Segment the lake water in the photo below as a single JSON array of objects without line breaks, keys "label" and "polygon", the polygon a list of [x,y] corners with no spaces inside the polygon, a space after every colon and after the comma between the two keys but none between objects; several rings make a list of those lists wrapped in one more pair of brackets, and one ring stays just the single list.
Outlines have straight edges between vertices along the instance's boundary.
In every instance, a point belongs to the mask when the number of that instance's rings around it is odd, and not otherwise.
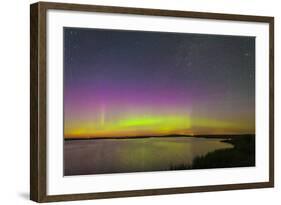
[{"label": "lake water", "polygon": [[172,166],[190,165],[195,157],[205,155],[210,152],[220,149],[233,148],[232,144],[221,142],[222,139],[214,139],[190,137],[151,137],[152,138],[116,139],[103,139],[81,140],[64,140],[64,175],[74,175],[97,174],[148,171],[155,171],[170,170]]}]

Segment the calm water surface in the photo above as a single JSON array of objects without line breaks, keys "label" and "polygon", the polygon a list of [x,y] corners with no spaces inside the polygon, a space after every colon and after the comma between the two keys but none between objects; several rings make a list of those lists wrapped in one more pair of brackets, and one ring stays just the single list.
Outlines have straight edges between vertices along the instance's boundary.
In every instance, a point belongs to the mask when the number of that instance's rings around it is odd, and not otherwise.
[{"label": "calm water surface", "polygon": [[105,173],[135,172],[142,171],[153,171],[170,170],[171,166],[190,165],[195,157],[204,155],[210,152],[220,149],[233,148],[233,145],[226,143],[220,141],[223,139],[214,139],[190,137],[167,137],[163,138],[157,137],[153,137],[149,138],[127,139],[104,139],[82,140],[68,140],[64,141],[64,175],[104,174]]}]

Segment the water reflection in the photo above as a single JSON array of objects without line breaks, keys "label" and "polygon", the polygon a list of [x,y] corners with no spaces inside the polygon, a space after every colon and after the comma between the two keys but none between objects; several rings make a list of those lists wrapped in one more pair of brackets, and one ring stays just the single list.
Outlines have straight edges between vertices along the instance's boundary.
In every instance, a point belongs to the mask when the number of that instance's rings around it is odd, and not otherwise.
[{"label": "water reflection", "polygon": [[177,166],[182,164],[189,165],[195,157],[204,155],[215,150],[229,148],[233,148],[233,145],[226,143],[220,141],[223,139],[213,139],[190,137],[175,137],[155,138],[126,139],[104,139],[82,140],[68,140],[64,142],[64,175],[104,174],[102,173],[138,172],[141,171],[154,171],[169,170],[171,166]]}]

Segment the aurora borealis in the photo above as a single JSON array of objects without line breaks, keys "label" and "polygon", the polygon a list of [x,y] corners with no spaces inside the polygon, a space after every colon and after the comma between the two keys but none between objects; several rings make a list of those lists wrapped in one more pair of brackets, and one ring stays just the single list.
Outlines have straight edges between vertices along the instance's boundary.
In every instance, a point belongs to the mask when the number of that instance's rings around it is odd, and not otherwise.
[{"label": "aurora borealis", "polygon": [[144,136],[155,136],[179,134],[188,135],[215,134],[255,134],[255,38],[251,37],[155,32],[72,28],[65,27],[64,32],[64,138],[73,138],[117,137]]}]

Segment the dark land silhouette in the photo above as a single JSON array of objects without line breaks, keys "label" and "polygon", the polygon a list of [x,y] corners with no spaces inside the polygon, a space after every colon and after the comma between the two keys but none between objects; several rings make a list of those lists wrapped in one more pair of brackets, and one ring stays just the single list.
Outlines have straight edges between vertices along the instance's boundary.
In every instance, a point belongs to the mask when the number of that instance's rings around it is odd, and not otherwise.
[{"label": "dark land silhouette", "polygon": [[[218,168],[242,167],[255,166],[255,135],[239,135],[237,136],[232,136],[227,139],[224,139],[220,142],[225,142],[233,145],[235,147],[228,149],[221,149],[210,152],[205,155],[196,157],[193,159],[192,164],[186,165],[188,164],[172,165],[170,167],[171,170],[180,170],[195,169]],[[210,138],[217,137],[223,138],[226,136],[203,136],[206,138]]]}]

